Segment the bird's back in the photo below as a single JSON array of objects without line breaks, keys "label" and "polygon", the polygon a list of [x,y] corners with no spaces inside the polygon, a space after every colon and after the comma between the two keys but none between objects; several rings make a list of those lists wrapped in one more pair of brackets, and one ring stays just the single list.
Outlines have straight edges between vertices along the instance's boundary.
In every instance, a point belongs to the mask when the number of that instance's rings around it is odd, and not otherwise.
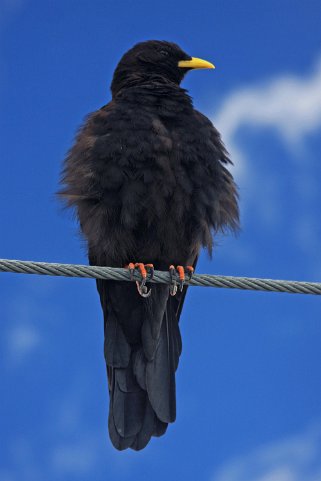
[{"label": "bird's back", "polygon": [[190,99],[183,89],[162,86],[158,88],[138,87],[121,92],[113,101],[89,117],[67,159],[64,181],[66,187],[64,193],[77,208],[82,229],[88,241],[89,247],[100,253],[101,261],[113,265],[122,265],[136,258],[147,262],[153,259],[167,264],[186,262],[190,256],[194,257],[202,245],[210,250],[212,245],[211,229],[218,230],[221,226],[229,224],[235,227],[237,208],[235,200],[235,187],[231,176],[224,166],[229,160],[219,135],[209,120],[193,108]]},{"label": "bird's back", "polygon": [[[63,182],[65,186],[63,192],[70,205],[76,206],[82,230],[87,240],[90,263],[97,265],[123,266],[133,261],[153,263],[156,269],[167,269],[170,264],[179,265],[195,264],[201,246],[212,248],[212,231],[227,225],[235,226],[237,221],[236,191],[232,178],[224,166],[229,160],[219,135],[208,119],[193,109],[192,102],[182,88],[154,84],[130,88],[119,92],[111,103],[89,116],[66,160]],[[175,375],[181,350],[181,340],[178,323],[186,288],[174,298],[170,296],[167,285],[153,285],[151,297],[145,299],[139,296],[133,283],[97,280],[97,285],[104,313],[105,351],[110,394],[109,430],[113,444],[119,449],[142,449],[153,435],[158,436],[164,433],[169,422],[173,422],[176,416]]]}]

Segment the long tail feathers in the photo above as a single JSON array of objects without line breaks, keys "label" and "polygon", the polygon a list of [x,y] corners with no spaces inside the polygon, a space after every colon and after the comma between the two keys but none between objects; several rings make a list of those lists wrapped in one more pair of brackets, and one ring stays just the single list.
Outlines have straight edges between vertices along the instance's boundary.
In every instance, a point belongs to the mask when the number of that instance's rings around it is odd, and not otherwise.
[{"label": "long tail feathers", "polygon": [[[97,281],[105,316],[105,354],[109,384],[110,400],[108,427],[111,440],[116,449],[122,450],[128,448],[140,450],[146,446],[152,436],[160,436],[165,433],[168,423],[173,422],[176,417],[175,373],[182,347],[174,301],[168,296],[168,287],[161,285],[153,286],[152,296],[147,299],[140,298],[135,290],[135,286],[124,283],[122,294],[124,307],[120,307],[117,292],[120,288],[119,283]],[[125,310],[128,316],[124,322]]]}]

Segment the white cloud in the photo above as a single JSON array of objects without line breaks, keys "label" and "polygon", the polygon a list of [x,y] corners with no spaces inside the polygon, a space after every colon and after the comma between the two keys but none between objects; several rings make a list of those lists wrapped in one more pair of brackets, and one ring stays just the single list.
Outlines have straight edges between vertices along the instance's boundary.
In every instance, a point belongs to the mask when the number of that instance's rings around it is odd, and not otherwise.
[{"label": "white cloud", "polygon": [[20,278],[11,294],[5,298],[2,307],[3,333],[3,337],[0,341],[0,345],[4,354],[3,359],[7,368],[18,368],[25,367],[24,362],[32,358],[33,354],[43,347],[56,320],[61,318],[60,307],[56,304],[56,300],[59,296],[56,290],[55,284],[48,279],[29,276],[24,276],[24,279]]},{"label": "white cloud", "polygon": [[226,465],[217,470],[211,481],[319,481],[321,478],[321,422],[317,421],[303,432],[301,434],[261,447],[246,455],[229,461]]},{"label": "white cloud", "polygon": [[[282,73],[278,76],[267,81],[231,92],[224,100],[220,108],[213,117],[213,122],[221,133],[234,164],[232,171],[240,188],[241,211],[242,215],[241,222],[244,227],[249,221],[260,231],[270,235],[279,234],[287,222],[288,227],[285,235],[290,236],[294,246],[304,255],[308,262],[309,276],[319,275],[320,267],[315,268],[315,263],[320,227],[320,218],[316,207],[321,203],[320,191],[316,174],[319,163],[318,155],[309,147],[308,136],[321,130],[321,56],[310,74],[299,76]],[[280,150],[275,141],[276,133],[289,155],[268,163],[270,153]],[[240,135],[249,126],[253,143],[246,146]],[[286,174],[284,168],[277,171],[277,161],[288,168]],[[291,197],[292,210],[289,217],[289,206],[285,199]],[[251,245],[251,251],[254,255],[255,246]],[[261,140],[257,148],[257,138]],[[258,137],[263,132],[265,137]],[[288,225],[291,218],[292,226]]]},{"label": "white cloud", "polygon": [[69,473],[72,474],[82,474],[91,471],[97,465],[99,449],[97,442],[86,439],[78,442],[58,445],[53,451],[52,456],[52,461],[53,467],[57,472],[65,474]]},{"label": "white cloud", "polygon": [[11,14],[18,14],[25,2],[25,0],[2,0],[2,10],[0,18],[0,20],[5,18],[6,15]]},{"label": "white cloud", "polygon": [[8,348],[11,358],[14,358],[16,362],[22,360],[36,348],[40,343],[40,335],[38,331],[33,326],[29,325],[18,325],[10,329],[8,333]]},{"label": "white cloud", "polygon": [[242,126],[250,126],[275,129],[289,147],[297,146],[307,134],[321,127],[321,59],[319,59],[313,73],[305,78],[300,78],[293,75],[282,75],[264,84],[250,88],[244,88],[230,94],[226,99],[214,119],[215,124],[222,133],[226,143],[234,158],[237,157],[236,163],[240,168],[240,161],[244,163],[244,155],[236,145],[235,135]]},{"label": "white cloud", "polygon": [[26,296],[24,292],[19,292],[14,299],[8,297],[4,306],[4,314],[6,338],[5,347],[5,359],[9,366],[14,367],[20,367],[25,360],[38,349],[42,342],[42,336],[39,329],[35,322],[39,315],[40,308],[36,304],[35,299],[31,296]]},{"label": "white cloud", "polygon": [[6,470],[0,470],[0,477],[1,481],[16,481],[16,477],[15,479],[11,474],[11,473]]}]

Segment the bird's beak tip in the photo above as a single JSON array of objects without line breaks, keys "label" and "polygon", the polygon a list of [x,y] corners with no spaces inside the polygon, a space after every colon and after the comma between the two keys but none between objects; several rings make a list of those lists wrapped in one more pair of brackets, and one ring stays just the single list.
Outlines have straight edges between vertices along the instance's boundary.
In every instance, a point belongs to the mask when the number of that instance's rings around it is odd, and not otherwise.
[{"label": "bird's beak tip", "polygon": [[215,65],[210,62],[207,61],[199,58],[193,57],[189,60],[182,60],[178,62],[178,67],[182,68],[197,69],[215,69]]}]

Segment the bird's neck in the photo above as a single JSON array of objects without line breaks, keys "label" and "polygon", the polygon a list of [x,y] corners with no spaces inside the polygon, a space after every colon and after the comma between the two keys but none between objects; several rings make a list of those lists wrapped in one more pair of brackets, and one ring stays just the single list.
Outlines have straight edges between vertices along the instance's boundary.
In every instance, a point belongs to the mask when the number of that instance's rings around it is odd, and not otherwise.
[{"label": "bird's neck", "polygon": [[192,101],[186,90],[182,88],[178,85],[172,82],[165,80],[161,77],[154,77],[134,82],[130,85],[127,85],[113,93],[113,100],[124,100],[133,103],[139,102],[140,103],[144,103],[145,105],[157,103],[158,105],[169,100],[169,99],[173,102],[177,101],[181,106],[192,107]]},{"label": "bird's neck", "polygon": [[115,72],[113,78],[111,85],[111,90],[113,97],[117,96],[119,92],[120,92],[129,88],[136,87],[144,85],[152,85],[159,84],[166,85],[170,84],[175,85],[174,83],[164,76],[156,72],[151,73],[142,71],[138,71],[134,72],[118,67]]}]

